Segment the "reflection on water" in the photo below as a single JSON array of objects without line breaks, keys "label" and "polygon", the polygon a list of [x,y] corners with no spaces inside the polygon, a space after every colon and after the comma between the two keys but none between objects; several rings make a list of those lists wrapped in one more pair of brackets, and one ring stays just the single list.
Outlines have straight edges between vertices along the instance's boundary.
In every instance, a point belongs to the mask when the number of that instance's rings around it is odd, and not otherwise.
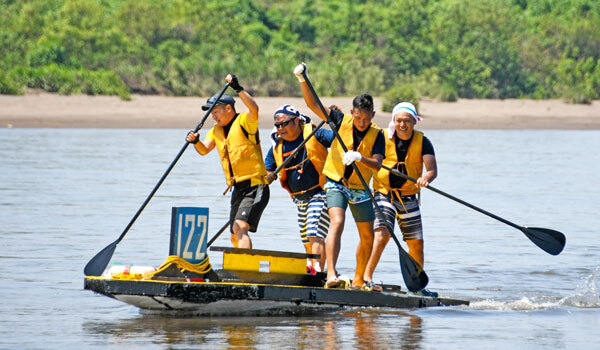
[{"label": "reflection on water", "polygon": [[151,339],[153,344],[198,344],[215,346],[225,348],[263,348],[328,349],[354,348],[365,349],[375,348],[380,349],[421,349],[422,331],[422,318],[416,315],[395,310],[376,310],[355,308],[347,311],[330,312],[306,317],[239,317],[233,318],[173,317],[160,314],[148,315],[108,322],[87,322],[83,324],[84,332],[93,335],[109,344],[126,341],[142,345]]},{"label": "reflection on water", "polygon": [[[421,349],[422,331],[422,319],[418,316],[402,312],[395,312],[395,327],[398,331],[397,336],[390,337],[386,337],[381,334],[380,327],[381,322],[379,319],[381,314],[374,312],[364,311],[355,313],[347,313],[347,316],[354,317],[356,343],[354,348],[371,348],[375,345],[379,348],[385,349],[389,348],[410,349]],[[382,339],[388,339],[383,342]],[[392,342],[388,341],[393,338]]]},{"label": "reflection on water", "polygon": [[257,341],[256,337],[258,333],[258,331],[255,327],[251,326],[236,326],[229,325],[220,327],[223,332],[227,343],[231,346],[236,348],[241,346],[246,347],[254,347],[257,345]]}]

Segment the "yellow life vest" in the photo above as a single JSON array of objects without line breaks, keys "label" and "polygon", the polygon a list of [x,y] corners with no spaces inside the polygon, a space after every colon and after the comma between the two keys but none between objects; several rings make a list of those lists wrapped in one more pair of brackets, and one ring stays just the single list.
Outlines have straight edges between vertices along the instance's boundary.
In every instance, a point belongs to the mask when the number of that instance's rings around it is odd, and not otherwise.
[{"label": "yellow life vest", "polygon": [[[383,165],[394,168],[399,164],[405,163],[407,175],[417,179],[422,175],[423,167],[422,154],[423,132],[414,129],[411,142],[408,148],[406,157],[402,163],[398,161],[394,138],[388,139],[388,132],[387,128],[384,132],[386,143],[385,159],[383,161]],[[382,167],[375,175],[373,185],[373,189],[384,194],[388,194],[391,189],[389,177],[391,172]],[[420,188],[415,183],[407,180],[399,190],[402,196],[414,195],[420,192]]]},{"label": "yellow life vest", "polygon": [[[226,177],[227,185],[232,186],[236,183],[250,179],[252,186],[259,184],[266,184],[266,168],[264,164],[260,142],[257,134],[246,134],[240,124],[240,120],[247,117],[245,112],[238,115],[233,122],[231,126],[227,137],[225,137],[224,128],[218,125],[213,126],[213,132],[214,138],[220,157],[222,167]],[[255,141],[250,141],[251,137]]]},{"label": "yellow life vest", "polygon": [[[335,138],[332,144],[324,166],[323,174],[338,183],[344,177],[345,166],[342,161],[344,152],[339,141]],[[375,123],[371,122],[369,129],[356,150],[364,156],[368,157],[372,157],[372,150],[378,134],[381,130]],[[353,146],[353,119],[351,114],[345,114],[338,132],[345,145],[348,150],[352,150]],[[373,170],[361,162],[355,162],[366,183],[369,184],[370,180],[373,175]],[[354,171],[348,180],[348,187],[355,189],[365,189],[355,172]]]},{"label": "yellow life vest", "polygon": [[[307,158],[303,161],[310,160],[319,175],[319,182],[317,186],[323,186],[326,180],[323,171],[324,166],[327,155],[327,149],[314,136],[305,143],[304,147],[306,148]],[[273,149],[273,155],[278,168],[283,163],[283,141],[281,138],[277,144]],[[285,171],[291,168],[286,168],[281,171],[280,180],[282,187],[289,191],[292,198],[299,193],[292,193],[287,184],[287,172]],[[316,126],[312,123],[308,123],[303,126],[303,135],[305,140],[310,135]],[[306,191],[311,190],[312,188],[305,190]]]}]

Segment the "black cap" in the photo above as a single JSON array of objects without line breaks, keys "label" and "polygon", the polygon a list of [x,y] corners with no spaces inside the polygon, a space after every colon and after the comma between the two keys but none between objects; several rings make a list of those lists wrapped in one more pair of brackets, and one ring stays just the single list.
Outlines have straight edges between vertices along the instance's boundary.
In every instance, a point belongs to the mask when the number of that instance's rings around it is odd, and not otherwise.
[{"label": "black cap", "polygon": [[[235,103],[235,101],[233,97],[227,94],[223,94],[217,103],[218,104],[223,104],[227,105],[228,104],[234,107]],[[211,109],[210,108],[215,102],[217,100],[218,94],[216,94],[208,99],[205,105],[202,106],[202,110],[207,111],[205,110]]]}]

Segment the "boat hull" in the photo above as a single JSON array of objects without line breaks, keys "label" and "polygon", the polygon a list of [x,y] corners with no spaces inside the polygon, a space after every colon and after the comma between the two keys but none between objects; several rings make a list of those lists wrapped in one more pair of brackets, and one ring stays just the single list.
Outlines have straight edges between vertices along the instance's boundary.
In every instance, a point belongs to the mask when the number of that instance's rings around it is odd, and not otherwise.
[{"label": "boat hull", "polygon": [[231,314],[254,314],[262,312],[287,310],[291,311],[303,309],[335,309],[348,306],[354,307],[415,308],[441,306],[468,305],[468,301],[445,298],[436,298],[395,291],[374,292],[334,289],[327,289],[320,287],[313,287],[227,282],[192,282],[170,281],[120,280],[97,277],[85,277],[84,288],[116,299],[135,306],[143,310],[172,310],[187,311],[200,314],[220,315]]}]

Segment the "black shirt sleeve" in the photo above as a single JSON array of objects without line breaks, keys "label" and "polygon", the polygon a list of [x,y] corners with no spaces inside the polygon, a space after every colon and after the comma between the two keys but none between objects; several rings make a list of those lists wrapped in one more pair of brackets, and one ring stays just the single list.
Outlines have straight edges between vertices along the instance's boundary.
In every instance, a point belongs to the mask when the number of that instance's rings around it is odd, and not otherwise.
[{"label": "black shirt sleeve", "polygon": [[435,155],[435,154],[433,146],[429,139],[425,136],[423,138],[422,151],[422,155],[427,155],[427,154],[436,156]]},{"label": "black shirt sleeve", "polygon": [[384,159],[385,157],[385,141],[383,131],[380,131],[377,136],[372,150],[372,155],[377,154],[383,155]]}]

